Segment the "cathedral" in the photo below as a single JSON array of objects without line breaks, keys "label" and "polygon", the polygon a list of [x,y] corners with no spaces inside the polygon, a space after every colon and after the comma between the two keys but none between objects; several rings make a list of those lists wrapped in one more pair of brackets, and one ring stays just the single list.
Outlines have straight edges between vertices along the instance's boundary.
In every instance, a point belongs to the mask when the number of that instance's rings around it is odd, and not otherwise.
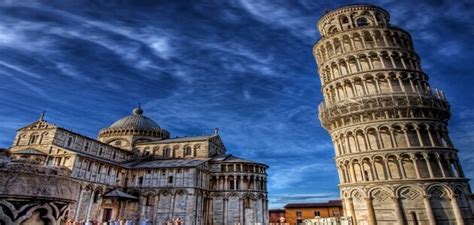
[{"label": "cathedral", "polygon": [[341,7],[327,13],[320,18],[317,24],[321,37],[314,46],[313,53],[317,62],[324,100],[319,107],[319,117],[322,124],[330,134],[335,150],[335,158],[340,180],[340,193],[346,215],[352,217],[353,223],[358,225],[425,224],[455,224],[459,225],[474,224],[473,215],[474,206],[468,180],[465,176],[458,157],[458,152],[450,140],[447,127],[450,116],[450,106],[443,92],[430,86],[427,75],[420,66],[420,59],[414,48],[410,34],[406,31],[391,24],[389,12],[379,7],[367,4],[355,4]]},{"label": "cathedral", "polygon": [[35,122],[19,129],[11,147],[3,153],[0,162],[0,224],[61,224],[66,221],[87,221],[98,222],[128,220],[150,224],[163,224],[171,222],[176,224],[195,225],[223,225],[266,224],[268,220],[267,179],[266,171],[269,167],[264,164],[241,158],[228,154],[216,128],[210,135],[180,137],[172,138],[169,132],[161,127],[153,120],[145,116],[142,107],[136,107],[130,115],[118,120],[108,127],[101,129],[96,139],[73,132],[46,121],[43,115]]}]

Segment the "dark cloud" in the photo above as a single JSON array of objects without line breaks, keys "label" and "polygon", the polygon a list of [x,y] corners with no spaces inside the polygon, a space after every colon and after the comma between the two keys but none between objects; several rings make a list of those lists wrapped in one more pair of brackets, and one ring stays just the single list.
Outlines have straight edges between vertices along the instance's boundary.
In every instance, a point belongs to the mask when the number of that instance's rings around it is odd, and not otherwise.
[{"label": "dark cloud", "polygon": [[[316,66],[311,51],[313,43],[319,38],[316,28],[316,21],[326,8],[331,9],[350,2],[338,1],[269,1],[234,0],[230,1],[194,1],[190,4],[173,1],[6,1],[0,4],[0,100],[2,104],[0,111],[0,145],[9,146],[17,128],[36,119],[40,112],[46,110],[49,121],[93,137],[99,129],[128,114],[137,103],[141,101],[146,113],[175,136],[198,135],[211,132],[214,127],[220,127],[224,141],[232,153],[270,164],[269,185],[272,208],[289,201],[311,201],[324,200],[337,197],[337,174],[333,161],[333,149],[329,138],[317,119],[317,104],[322,100]],[[432,85],[445,91],[452,104],[453,116],[450,126],[453,141],[460,151],[466,174],[474,178],[474,154],[469,151],[474,139],[472,106],[474,99],[471,89],[473,65],[473,3],[469,1],[418,1],[416,7],[408,0],[374,0],[369,2],[385,7],[392,15],[392,23],[401,26],[411,32],[425,72],[430,76]]]}]

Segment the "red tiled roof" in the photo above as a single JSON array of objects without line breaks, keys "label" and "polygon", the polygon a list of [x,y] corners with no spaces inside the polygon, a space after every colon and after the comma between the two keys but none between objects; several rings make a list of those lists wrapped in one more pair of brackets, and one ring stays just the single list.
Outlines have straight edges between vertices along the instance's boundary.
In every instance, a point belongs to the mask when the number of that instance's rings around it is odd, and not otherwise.
[{"label": "red tiled roof", "polygon": [[290,203],[285,205],[284,208],[305,208],[324,207],[342,207],[342,201],[340,200],[329,200],[331,201],[320,203]]},{"label": "red tiled roof", "polygon": [[270,208],[269,213],[279,213],[284,212],[284,209],[271,209]]}]

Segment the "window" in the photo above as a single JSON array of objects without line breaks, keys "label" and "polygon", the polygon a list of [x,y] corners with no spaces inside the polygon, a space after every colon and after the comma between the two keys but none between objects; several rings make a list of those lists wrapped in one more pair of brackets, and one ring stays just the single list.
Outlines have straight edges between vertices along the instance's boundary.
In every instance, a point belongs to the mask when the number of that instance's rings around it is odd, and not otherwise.
[{"label": "window", "polygon": [[246,197],[244,200],[244,207],[247,208],[251,208],[251,201],[250,197]]},{"label": "window", "polygon": [[235,189],[234,184],[234,180],[232,179],[230,180],[229,181],[229,188],[230,190],[234,190]]},{"label": "window", "polygon": [[116,157],[116,152],[114,150],[113,155],[113,159],[117,158]]},{"label": "window", "polygon": [[93,203],[97,203],[98,199],[100,194],[99,191],[95,191],[93,198]]},{"label": "window", "polygon": [[366,18],[364,17],[362,17],[356,20],[356,22],[357,26],[360,27],[364,27],[369,25],[369,24]]},{"label": "window", "polygon": [[148,197],[147,195],[146,201],[146,205],[149,206],[153,206],[153,196],[149,195]]},{"label": "window", "polygon": [[342,16],[341,18],[341,22],[345,24],[345,23],[349,23],[349,19],[345,16]]},{"label": "window", "polygon": [[89,149],[89,143],[88,142],[85,144],[84,151],[88,151]]},{"label": "window", "polygon": [[319,217],[320,216],[320,212],[318,211],[314,211],[314,215],[315,217]]},{"label": "window", "polygon": [[99,149],[99,156],[101,156],[103,152],[103,148],[101,146]]},{"label": "window", "polygon": [[337,32],[337,28],[335,26],[331,26],[328,30],[329,34],[333,34]]},{"label": "window", "polygon": [[163,151],[163,157],[165,158],[169,158],[170,156],[171,149],[168,147],[166,148],[164,148]]},{"label": "window", "polygon": [[143,183],[143,177],[139,177],[138,180],[139,185],[140,187]]},{"label": "window", "polygon": [[34,144],[36,141],[38,137],[37,135],[34,135],[31,137],[30,144]]},{"label": "window", "polygon": [[168,178],[168,182],[169,184],[173,183],[173,176],[169,176]]},{"label": "window", "polygon": [[67,146],[70,147],[72,143],[73,139],[72,137],[68,137]]},{"label": "window", "polygon": [[186,146],[185,149],[185,155],[188,156],[192,155],[192,148],[190,146]]},{"label": "window", "polygon": [[302,217],[302,212],[301,211],[297,211],[296,214],[297,217]]},{"label": "window", "polygon": [[116,140],[114,144],[114,145],[119,146],[123,145],[122,144],[121,140]]}]

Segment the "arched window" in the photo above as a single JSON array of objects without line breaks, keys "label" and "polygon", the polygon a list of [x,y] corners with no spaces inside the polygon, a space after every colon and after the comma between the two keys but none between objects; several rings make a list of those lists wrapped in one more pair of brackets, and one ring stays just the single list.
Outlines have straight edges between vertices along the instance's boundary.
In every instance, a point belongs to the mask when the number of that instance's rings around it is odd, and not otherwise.
[{"label": "arched window", "polygon": [[192,148],[190,146],[186,146],[184,150],[185,151],[185,155],[188,156],[192,155]]},{"label": "arched window", "polygon": [[30,140],[30,144],[35,144],[38,140],[39,135],[32,135]]},{"label": "arched window", "polygon": [[349,19],[345,16],[342,16],[341,18],[341,22],[344,23],[342,24],[349,23]]},{"label": "arched window", "polygon": [[246,198],[245,196],[244,203],[244,208],[251,208],[252,204],[251,203],[251,198],[247,196]]},{"label": "arched window", "polygon": [[332,26],[328,29],[328,33],[331,34],[333,34],[337,32],[338,31],[336,27],[337,26]]},{"label": "arched window", "polygon": [[94,192],[93,199],[93,203],[97,203],[99,199],[100,195],[100,191],[98,190]]},{"label": "arched window", "polygon": [[356,21],[357,26],[360,27],[364,27],[369,25],[368,20],[364,17],[360,17],[362,18],[358,18]]},{"label": "arched window", "polygon": [[171,149],[168,147],[167,147],[163,149],[163,157],[165,158],[169,158],[170,157]]},{"label": "arched window", "polygon": [[146,205],[149,206],[153,206],[153,197],[154,196],[151,195],[147,196],[146,201]]}]

